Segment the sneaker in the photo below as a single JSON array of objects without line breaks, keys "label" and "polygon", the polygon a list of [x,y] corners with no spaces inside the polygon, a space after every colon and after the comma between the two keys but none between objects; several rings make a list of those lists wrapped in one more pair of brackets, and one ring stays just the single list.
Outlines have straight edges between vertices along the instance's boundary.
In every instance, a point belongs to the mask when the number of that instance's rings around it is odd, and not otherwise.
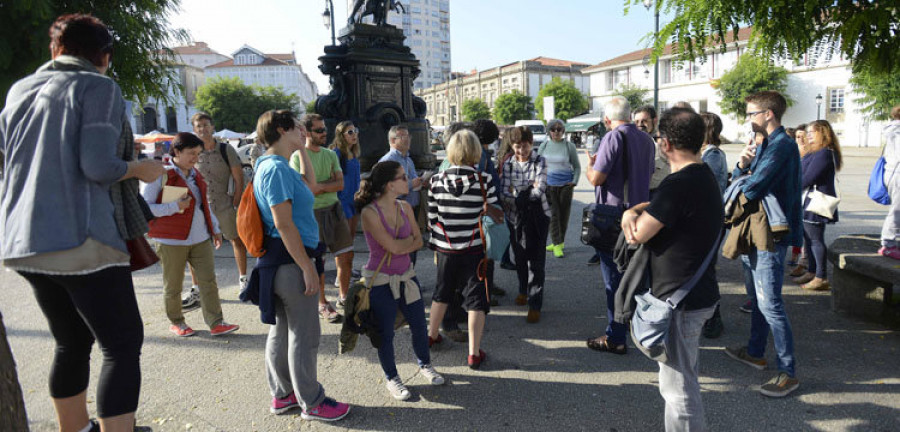
[{"label": "sneaker", "polygon": [[244,275],[239,277],[239,287],[241,292],[245,291],[247,286],[249,282],[249,277],[248,275]]},{"label": "sneaker", "polygon": [[436,371],[431,364],[429,364],[424,366],[420,367],[420,371],[421,375],[427,379],[431,385],[435,385],[436,386],[445,384],[445,379],[438,373]]},{"label": "sneaker", "polygon": [[360,280],[362,277],[361,271],[356,269],[352,269],[351,272],[351,281]]},{"label": "sneaker", "polygon": [[330,323],[338,323],[342,320],[342,316],[338,313],[330,303],[323,304],[319,304],[318,311],[320,318],[325,319]]},{"label": "sneaker", "polygon": [[182,293],[182,308],[185,312],[194,310],[200,307],[200,303],[199,288],[197,285],[192,285],[188,291]]},{"label": "sneaker", "polygon": [[281,399],[273,397],[270,410],[272,414],[280,415],[294,408],[299,407],[299,404],[294,393],[292,392],[287,396]]},{"label": "sneaker", "polygon": [[588,260],[587,265],[590,266],[599,265],[602,261],[600,256],[597,254],[595,254]]},{"label": "sneaker", "polygon": [[429,348],[437,344],[441,344],[443,341],[443,336],[439,334],[438,334],[437,338],[428,337],[428,342]]},{"label": "sneaker", "polygon": [[339,308],[344,308],[345,306],[346,299],[340,296],[336,303]]},{"label": "sneaker", "polygon": [[900,260],[900,247],[890,247],[882,246],[878,251],[879,254],[885,257],[891,258],[896,260]]},{"label": "sneaker", "polygon": [[340,403],[329,397],[326,397],[320,405],[308,411],[301,411],[301,418],[304,420],[316,420],[329,422],[339,420],[345,417],[350,412],[350,406],[345,403]]},{"label": "sneaker", "polygon": [[475,370],[479,369],[481,365],[486,359],[486,353],[482,350],[479,349],[479,355],[468,355],[467,363],[470,369],[475,369]]},{"label": "sneaker", "polygon": [[555,245],[553,252],[554,257],[558,258],[562,258],[564,255],[563,248],[564,250],[564,244],[557,244],[559,245]]},{"label": "sneaker", "polygon": [[556,247],[556,245],[555,244],[551,244],[547,246],[546,249],[547,252],[554,252]]},{"label": "sneaker", "polygon": [[721,336],[724,330],[724,325],[721,316],[717,311],[711,318],[704,323],[702,330],[702,337],[709,339],[715,339]]},{"label": "sneaker", "polygon": [[192,336],[195,334],[194,330],[185,323],[181,323],[179,324],[174,324],[170,325],[169,331],[176,335],[180,337],[187,337]]},{"label": "sneaker", "polygon": [[752,313],[753,309],[752,302],[753,301],[748,299],[745,303],[742,304],[739,308],[740,311],[746,313]]},{"label": "sneaker", "polygon": [[760,387],[760,393],[766,396],[776,398],[785,397],[799,387],[799,380],[790,376],[784,372],[780,372],[778,375]]},{"label": "sneaker", "polygon": [[524,294],[519,294],[514,301],[516,305],[523,306],[527,304],[527,296]]},{"label": "sneaker", "polygon": [[764,370],[767,365],[767,360],[764,358],[751,357],[747,352],[747,348],[742,346],[743,347],[729,347],[725,348],[725,353],[730,357],[757,370]]},{"label": "sneaker", "polygon": [[394,399],[403,401],[408,399],[412,395],[407,388],[400,379],[399,376],[395,376],[395,377],[387,381],[386,386],[389,391],[391,395]]},{"label": "sneaker", "polygon": [[210,329],[211,336],[221,336],[227,334],[232,333],[236,331],[240,328],[239,325],[234,324],[230,324],[224,321],[221,322]]}]

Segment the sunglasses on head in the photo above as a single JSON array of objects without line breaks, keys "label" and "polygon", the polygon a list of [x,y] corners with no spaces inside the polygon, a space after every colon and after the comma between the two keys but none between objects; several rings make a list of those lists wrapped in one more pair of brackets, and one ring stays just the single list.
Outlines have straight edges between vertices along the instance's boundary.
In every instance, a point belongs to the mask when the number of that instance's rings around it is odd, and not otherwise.
[{"label": "sunglasses on head", "polygon": [[318,128],[316,129],[312,129],[311,131],[318,134],[326,133],[327,131],[327,129],[325,128]]}]

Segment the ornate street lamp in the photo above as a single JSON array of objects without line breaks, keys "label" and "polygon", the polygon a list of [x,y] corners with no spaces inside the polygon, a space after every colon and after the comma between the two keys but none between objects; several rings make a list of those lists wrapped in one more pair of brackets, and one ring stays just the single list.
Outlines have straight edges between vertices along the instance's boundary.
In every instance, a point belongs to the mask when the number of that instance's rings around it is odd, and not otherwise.
[{"label": "ornate street lamp", "polygon": [[[659,108],[659,58],[654,63],[654,108],[658,113]],[[654,45],[659,37],[659,9],[655,7],[655,22]],[[648,11],[654,6],[654,0],[643,0],[643,4]]]},{"label": "ornate street lamp", "polygon": [[326,28],[331,30],[331,34],[332,46],[336,45],[335,30],[334,22],[333,5],[333,0],[327,0],[327,5],[325,10],[322,14],[324,24]]},{"label": "ornate street lamp", "polygon": [[817,120],[820,120],[821,106],[821,105],[823,101],[823,96],[819,93],[815,98],[815,99],[817,106]]}]

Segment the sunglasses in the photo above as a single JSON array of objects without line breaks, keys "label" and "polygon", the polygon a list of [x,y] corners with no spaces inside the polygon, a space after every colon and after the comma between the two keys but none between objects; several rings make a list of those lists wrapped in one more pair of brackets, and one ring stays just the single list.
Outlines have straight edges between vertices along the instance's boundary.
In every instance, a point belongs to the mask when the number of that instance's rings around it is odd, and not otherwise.
[{"label": "sunglasses", "polygon": [[550,131],[553,132],[561,132],[564,130],[561,128],[551,128]]},{"label": "sunglasses", "polygon": [[345,133],[351,136],[355,135],[359,132],[355,129],[351,129],[346,131],[345,132]]},{"label": "sunglasses", "polygon": [[322,134],[327,132],[327,129],[325,128],[319,128],[315,129],[311,129],[311,131],[318,134]]}]

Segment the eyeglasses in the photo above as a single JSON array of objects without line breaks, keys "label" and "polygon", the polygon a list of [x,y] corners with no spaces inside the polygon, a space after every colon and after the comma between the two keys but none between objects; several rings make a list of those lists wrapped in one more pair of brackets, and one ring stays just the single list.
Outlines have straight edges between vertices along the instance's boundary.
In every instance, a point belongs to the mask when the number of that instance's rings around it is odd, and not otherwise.
[{"label": "eyeglasses", "polygon": [[406,174],[405,173],[393,179],[392,181],[397,181],[399,180],[408,181],[408,178]]},{"label": "eyeglasses", "polygon": [[345,133],[352,136],[358,133],[358,130],[354,129],[350,129],[350,130],[345,131]]},{"label": "eyeglasses", "polygon": [[553,132],[563,132],[563,129],[561,128],[551,128],[550,131]]},{"label": "eyeglasses", "polygon": [[316,129],[311,129],[311,132],[313,132],[318,134],[322,134],[327,132],[327,129],[325,128],[318,128]]},{"label": "eyeglasses", "polygon": [[759,114],[764,113],[769,110],[760,110],[762,111],[747,112],[746,115],[747,117],[751,117],[756,115]]}]

